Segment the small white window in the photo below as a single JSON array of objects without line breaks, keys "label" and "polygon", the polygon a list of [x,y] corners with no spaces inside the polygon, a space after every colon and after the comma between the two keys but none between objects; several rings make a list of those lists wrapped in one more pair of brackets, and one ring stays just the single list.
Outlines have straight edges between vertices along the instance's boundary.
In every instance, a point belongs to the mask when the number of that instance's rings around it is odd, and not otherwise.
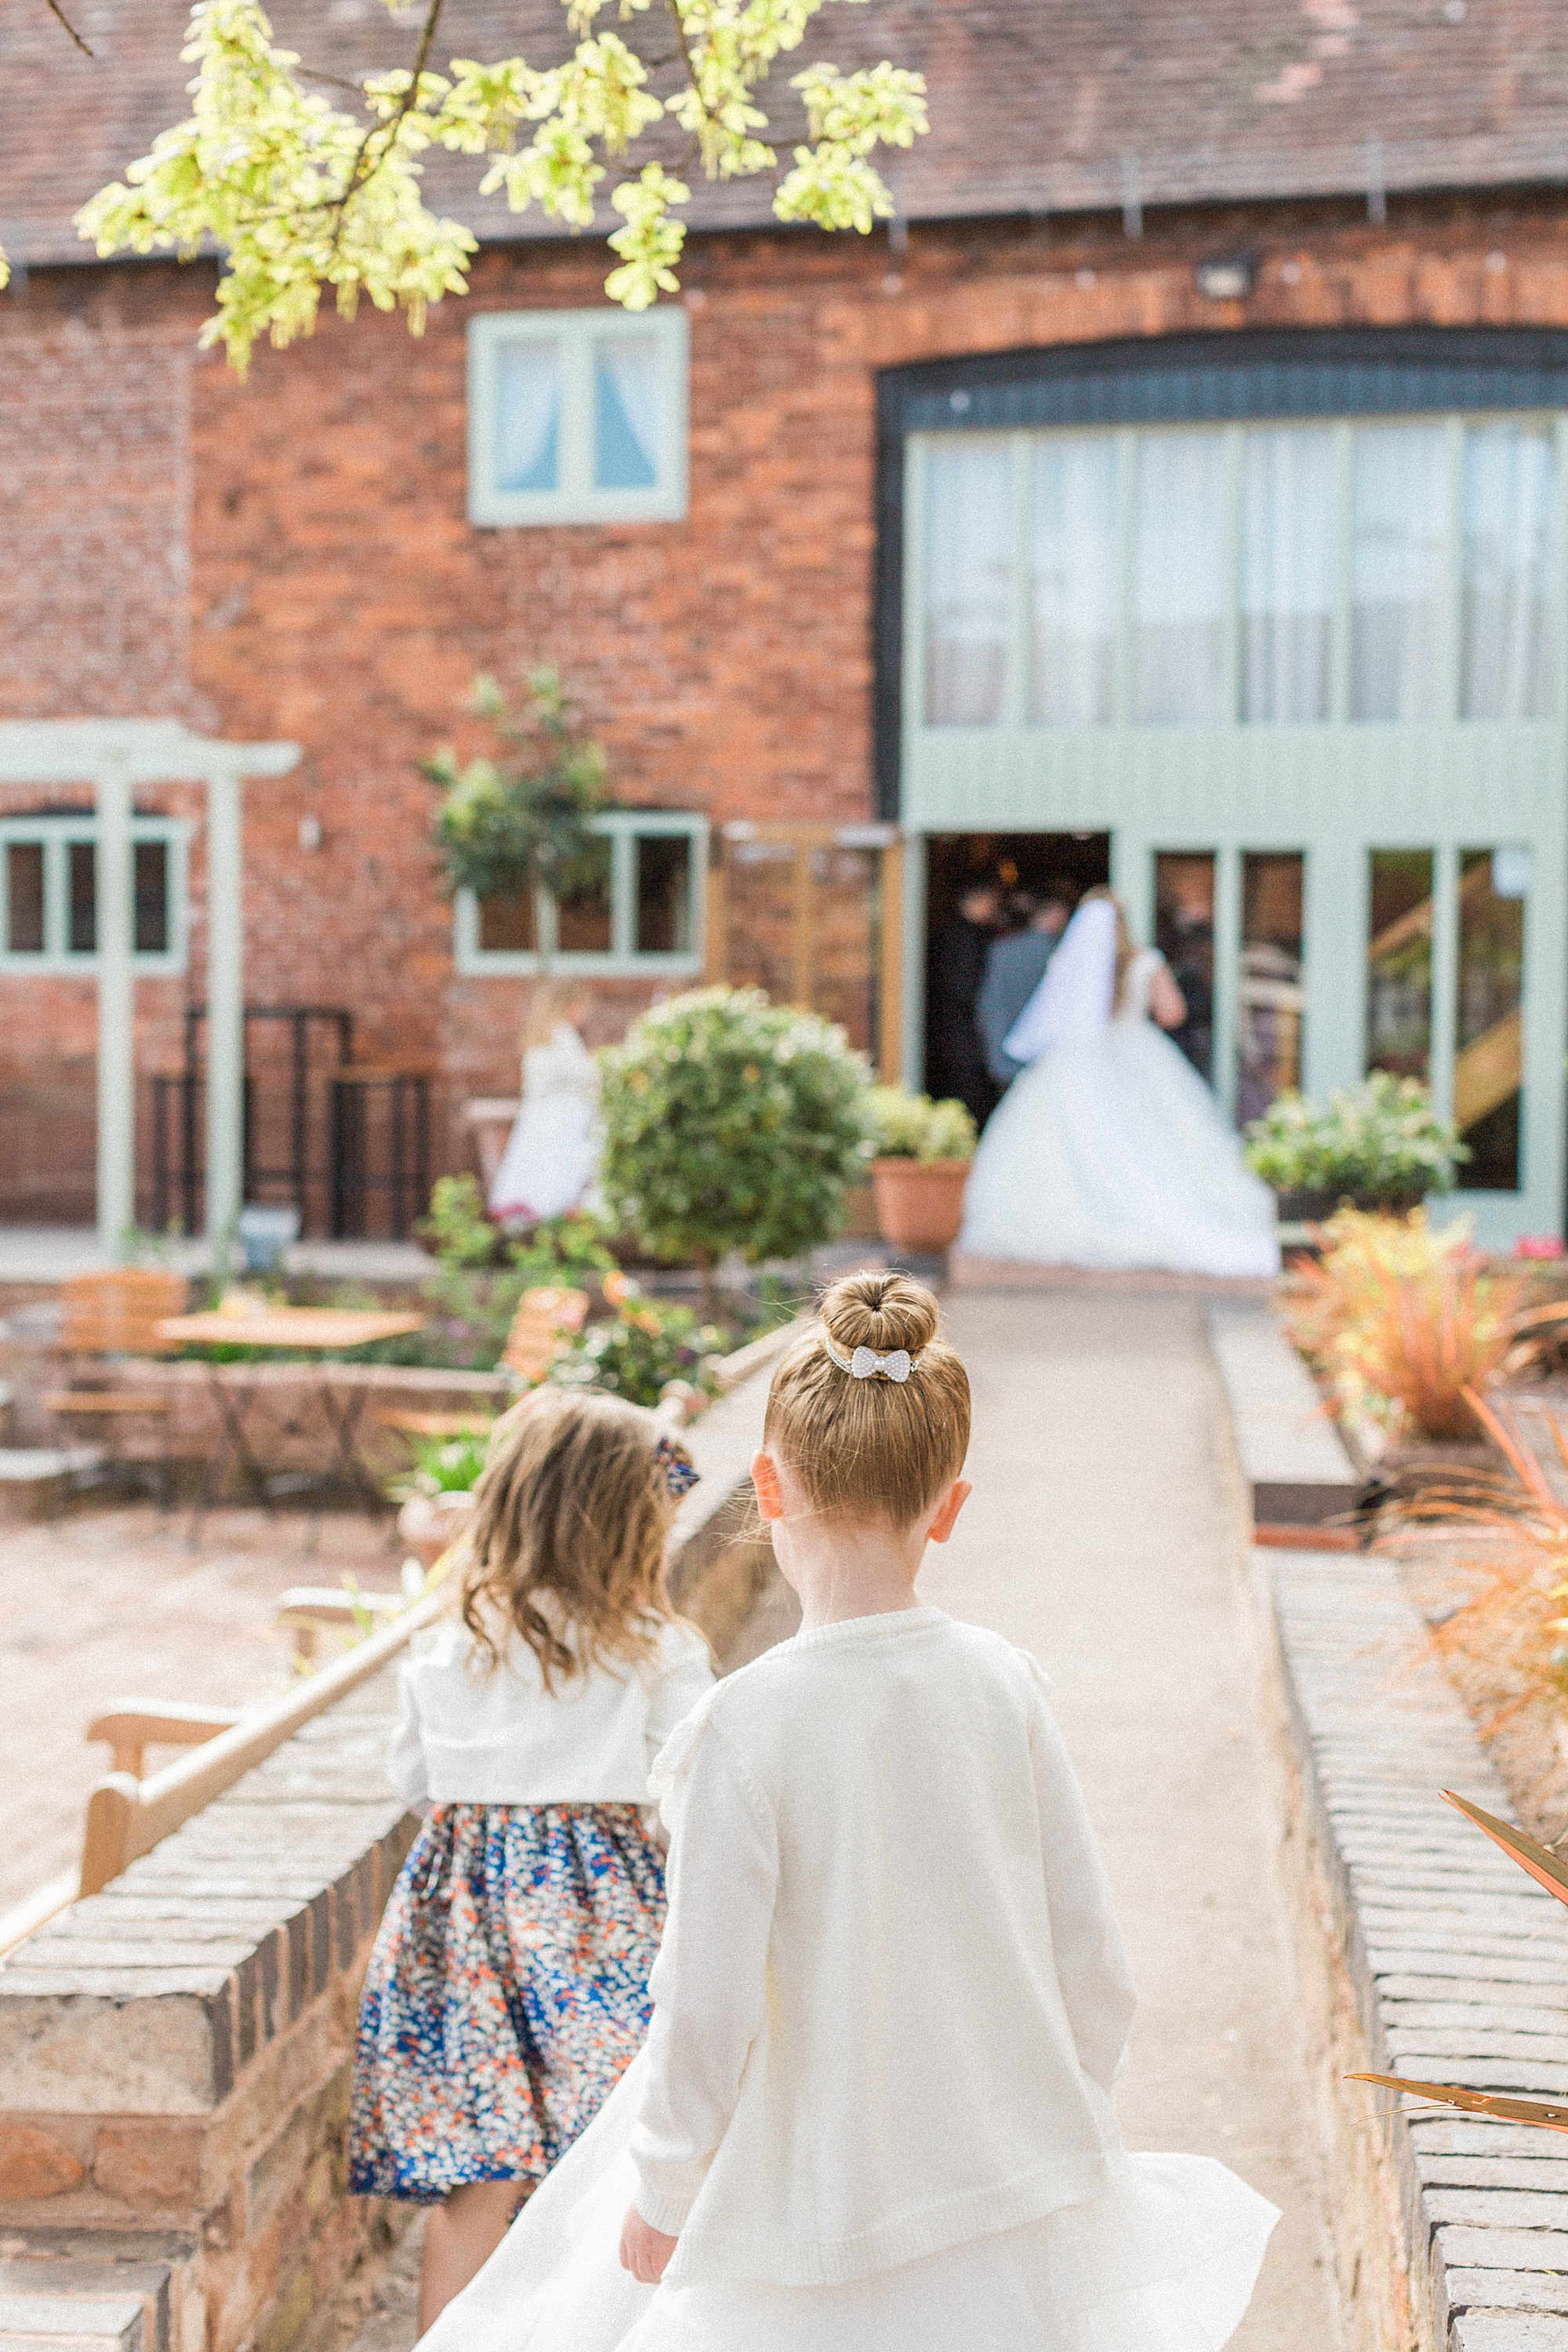
[{"label": "small white window", "polygon": [[[97,963],[97,827],[90,813],[0,819],[0,972],[92,972]],[[132,824],[133,963],[138,971],[172,974],[184,970],[188,826],[176,819],[136,818]]]},{"label": "small white window", "polygon": [[687,513],[687,318],[683,309],[661,307],[639,316],[609,310],[482,314],[468,323],[468,516],[482,526],[675,520]]},{"label": "small white window", "polygon": [[704,889],[709,827],[702,816],[673,812],[616,811],[595,820],[600,852],[594,872],[573,898],[557,902],[544,893],[477,898],[470,892],[458,892],[455,907],[456,958],[459,971],[469,974],[521,975],[537,971],[542,940],[555,969],[585,976],[694,976],[702,970]]}]

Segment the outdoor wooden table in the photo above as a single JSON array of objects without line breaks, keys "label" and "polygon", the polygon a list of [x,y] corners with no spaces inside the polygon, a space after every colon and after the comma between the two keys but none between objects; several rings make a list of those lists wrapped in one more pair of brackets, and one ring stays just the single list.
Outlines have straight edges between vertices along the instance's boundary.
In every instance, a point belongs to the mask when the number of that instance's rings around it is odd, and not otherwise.
[{"label": "outdoor wooden table", "polygon": [[[191,1539],[195,1542],[204,1512],[219,1492],[231,1458],[237,1464],[247,1488],[270,1513],[277,1494],[342,1488],[378,1507],[384,1498],[356,1447],[357,1432],[367,1392],[362,1390],[341,1399],[333,1385],[328,1363],[319,1363],[317,1386],[325,1420],[333,1435],[337,1473],[268,1475],[247,1443],[245,1423],[258,1393],[257,1384],[234,1376],[237,1368],[210,1362],[206,1368],[222,1424],[223,1438],[209,1464],[193,1515]],[[427,1318],[409,1312],[278,1307],[232,1312],[217,1309],[164,1318],[156,1326],[160,1339],[181,1345],[240,1347],[325,1357],[418,1331]]]}]

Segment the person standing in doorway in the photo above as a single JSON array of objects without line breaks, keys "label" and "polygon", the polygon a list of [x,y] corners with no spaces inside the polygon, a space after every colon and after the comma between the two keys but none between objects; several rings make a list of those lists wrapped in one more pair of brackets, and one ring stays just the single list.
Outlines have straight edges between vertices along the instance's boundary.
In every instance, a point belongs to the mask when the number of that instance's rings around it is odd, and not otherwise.
[{"label": "person standing in doorway", "polygon": [[929,1084],[933,1097],[963,1100],[978,1125],[983,1125],[997,1099],[998,1089],[989,1075],[977,1020],[977,1001],[1001,910],[1001,894],[994,885],[987,882],[970,886],[961,899],[957,916],[932,931],[930,946],[928,979]]},{"label": "person standing in doorway", "polygon": [[1073,894],[1070,886],[1058,877],[1049,879],[1024,929],[994,940],[987,953],[977,1001],[977,1020],[986,1071],[998,1097],[1025,1066],[1006,1054],[1005,1041],[1042,979],[1072,912]]}]

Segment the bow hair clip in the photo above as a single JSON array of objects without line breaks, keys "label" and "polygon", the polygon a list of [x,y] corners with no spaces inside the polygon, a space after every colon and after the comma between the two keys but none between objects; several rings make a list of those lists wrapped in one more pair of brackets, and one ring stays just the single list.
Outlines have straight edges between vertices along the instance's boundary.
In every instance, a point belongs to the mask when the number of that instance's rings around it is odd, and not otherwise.
[{"label": "bow hair clip", "polygon": [[907,1349],[899,1349],[881,1355],[865,1345],[858,1346],[851,1356],[844,1357],[828,1339],[826,1342],[827,1353],[836,1364],[857,1380],[868,1379],[879,1374],[900,1385],[906,1382],[919,1360],[912,1358]]},{"label": "bow hair clip", "polygon": [[669,1493],[678,1500],[699,1483],[700,1474],[684,1446],[668,1433],[661,1432],[654,1443],[654,1456],[663,1472]]}]

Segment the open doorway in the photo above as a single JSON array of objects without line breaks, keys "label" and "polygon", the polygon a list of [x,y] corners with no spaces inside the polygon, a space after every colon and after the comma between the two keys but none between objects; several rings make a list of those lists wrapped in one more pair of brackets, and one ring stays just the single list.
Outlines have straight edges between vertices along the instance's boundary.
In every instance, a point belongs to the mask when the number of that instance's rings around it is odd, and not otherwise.
[{"label": "open doorway", "polygon": [[1001,1091],[994,1071],[987,1066],[976,1011],[988,949],[994,940],[1026,933],[1046,902],[1055,899],[1069,909],[1087,889],[1109,882],[1110,835],[1100,834],[1017,833],[938,835],[927,838],[927,935],[925,1085],[933,1097],[958,1096],[983,1124]]}]

